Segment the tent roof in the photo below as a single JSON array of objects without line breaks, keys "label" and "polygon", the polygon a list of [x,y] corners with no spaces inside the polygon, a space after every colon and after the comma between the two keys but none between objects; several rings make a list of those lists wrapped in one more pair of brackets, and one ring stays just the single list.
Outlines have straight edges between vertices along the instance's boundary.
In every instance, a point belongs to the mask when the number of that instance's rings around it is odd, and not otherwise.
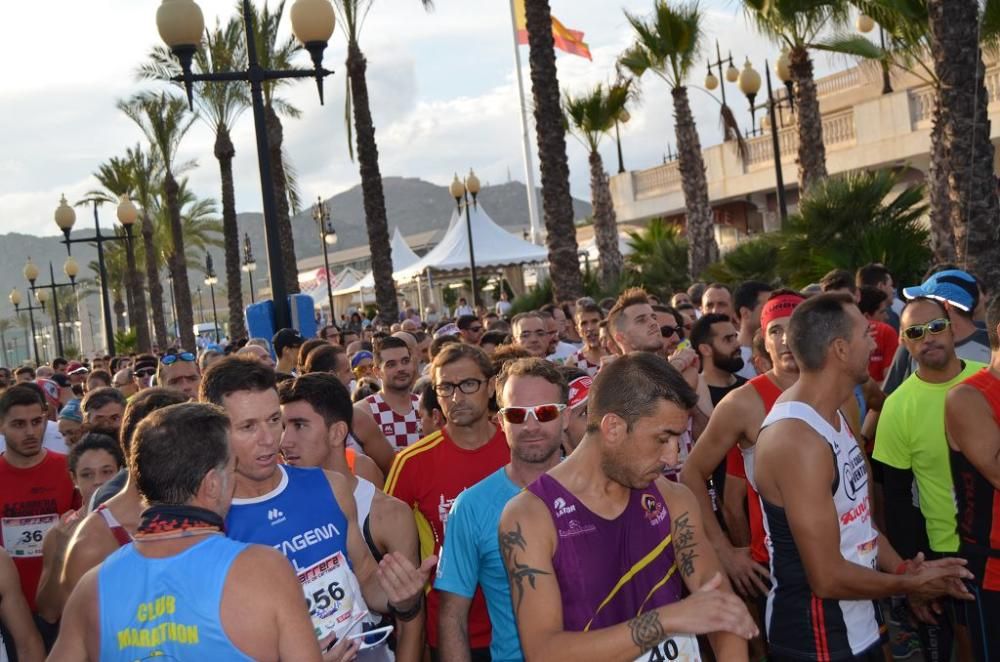
[{"label": "tent roof", "polygon": [[[418,262],[420,258],[409,246],[397,226],[394,230],[390,244],[392,266],[397,270],[407,268]],[[347,295],[362,290],[370,290],[374,288],[374,273],[370,271],[355,282],[345,284],[333,292],[335,296]]]},{"label": "tent roof", "polygon": [[[318,307],[329,307],[329,301],[325,275],[325,270],[321,268],[316,274],[316,278],[303,282],[300,274],[300,281],[303,285],[301,292],[310,296]],[[348,288],[360,280],[362,274],[353,268],[348,267],[333,276],[331,287],[335,294],[339,288]]]},{"label": "tent roof", "polygon": [[[497,267],[546,261],[548,257],[547,249],[524,240],[500,227],[491,219],[481,205],[470,207],[470,212],[476,267]],[[463,211],[460,219],[457,209],[452,214],[448,230],[437,246],[411,267],[397,269],[392,276],[398,281],[410,280],[428,269],[436,271],[453,271],[469,269],[469,250],[467,230]]]}]

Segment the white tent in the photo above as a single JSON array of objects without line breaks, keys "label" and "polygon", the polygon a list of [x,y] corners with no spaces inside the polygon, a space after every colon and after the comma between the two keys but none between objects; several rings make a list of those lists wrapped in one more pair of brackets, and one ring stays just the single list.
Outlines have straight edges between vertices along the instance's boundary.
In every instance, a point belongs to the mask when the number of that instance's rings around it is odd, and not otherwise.
[{"label": "white tent", "polygon": [[[397,226],[394,230],[390,243],[391,259],[394,270],[399,270],[411,266],[420,260],[419,256],[409,247]],[[342,296],[362,291],[367,292],[374,289],[374,273],[370,271],[354,283],[346,283],[334,291],[334,296]]]},{"label": "white tent", "polygon": [[[548,257],[547,249],[524,240],[498,226],[479,204],[470,209],[475,264],[479,268],[496,268],[521,264],[545,262]],[[427,270],[441,272],[467,270],[470,266],[468,236],[464,210],[460,215],[456,209],[452,215],[448,230],[437,246],[416,263],[406,268],[397,269],[392,276],[398,282],[410,281]]]},{"label": "white tent", "polygon": [[[596,264],[599,259],[599,251],[596,242],[596,237],[592,237],[591,239],[583,243],[579,248],[579,252],[586,255],[589,260]],[[629,243],[631,236],[620,232],[618,240],[619,250],[623,257],[630,255],[633,251]]]},{"label": "white tent", "polygon": [[[327,284],[328,272],[321,266],[320,268],[300,273],[298,278],[299,280],[301,293],[308,294],[319,308],[329,307],[329,300]],[[330,285],[335,294],[339,288],[348,288],[360,280],[362,274],[353,268],[348,267],[333,275]]]}]

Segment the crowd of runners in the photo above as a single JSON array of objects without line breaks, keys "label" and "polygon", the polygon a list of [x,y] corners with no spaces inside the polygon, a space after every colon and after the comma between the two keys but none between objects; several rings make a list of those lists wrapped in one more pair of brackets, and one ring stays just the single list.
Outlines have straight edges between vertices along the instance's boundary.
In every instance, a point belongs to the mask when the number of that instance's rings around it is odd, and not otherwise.
[{"label": "crowd of runners", "polygon": [[564,302],[513,315],[506,297],[491,311],[465,306],[449,319],[422,319],[410,309],[391,327],[357,317],[308,339],[292,329],[228,346],[0,368],[0,517],[0,660],[294,660],[446,662],[590,660],[865,661],[900,659],[1000,661],[1000,296],[990,298],[973,276],[948,264],[932,270],[920,284],[898,289],[887,269],[874,263],[852,273],[836,270],[802,292],[757,283],[696,285],[678,294],[628,289],[616,299]]}]

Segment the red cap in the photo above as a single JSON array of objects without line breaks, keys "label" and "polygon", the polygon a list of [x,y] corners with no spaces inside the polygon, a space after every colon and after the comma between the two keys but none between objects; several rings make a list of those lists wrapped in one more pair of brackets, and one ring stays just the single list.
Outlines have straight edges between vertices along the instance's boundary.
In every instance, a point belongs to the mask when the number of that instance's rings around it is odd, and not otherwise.
[{"label": "red cap", "polygon": [[581,376],[569,383],[568,408],[575,408],[586,403],[589,396],[589,390],[594,380],[589,376]]}]

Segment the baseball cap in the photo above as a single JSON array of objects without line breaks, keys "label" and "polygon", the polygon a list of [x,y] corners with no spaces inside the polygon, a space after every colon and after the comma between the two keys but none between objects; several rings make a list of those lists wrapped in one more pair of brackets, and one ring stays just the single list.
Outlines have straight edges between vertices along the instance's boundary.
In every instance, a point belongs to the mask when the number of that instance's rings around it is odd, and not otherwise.
[{"label": "baseball cap", "polygon": [[133,370],[137,373],[141,370],[147,370],[151,369],[155,372],[158,366],[156,357],[145,355],[137,358],[133,367]]},{"label": "baseball cap", "polygon": [[286,347],[297,347],[302,345],[306,341],[297,329],[285,328],[278,331],[272,338],[272,344],[276,355],[280,356]]},{"label": "baseball cap", "polygon": [[979,300],[979,290],[975,278],[966,272],[958,269],[951,269],[938,272],[932,275],[919,286],[908,287],[903,289],[903,295],[908,300],[923,297],[929,298],[948,303],[966,312],[970,312],[976,308]]},{"label": "baseball cap", "polygon": [[68,401],[59,412],[58,418],[74,421],[79,423],[83,423],[83,417],[81,409],[81,399],[75,398]]},{"label": "baseball cap", "polygon": [[581,405],[585,405],[589,396],[589,391],[593,382],[593,378],[588,375],[579,377],[570,382],[568,386],[568,397],[567,404],[570,409],[574,409]]},{"label": "baseball cap", "polygon": [[75,374],[78,372],[85,373],[90,371],[83,364],[78,361],[72,361],[67,365],[66,374]]},{"label": "baseball cap", "polygon": [[353,354],[350,360],[352,369],[357,368],[363,360],[374,360],[373,353],[366,350],[362,350]]}]

